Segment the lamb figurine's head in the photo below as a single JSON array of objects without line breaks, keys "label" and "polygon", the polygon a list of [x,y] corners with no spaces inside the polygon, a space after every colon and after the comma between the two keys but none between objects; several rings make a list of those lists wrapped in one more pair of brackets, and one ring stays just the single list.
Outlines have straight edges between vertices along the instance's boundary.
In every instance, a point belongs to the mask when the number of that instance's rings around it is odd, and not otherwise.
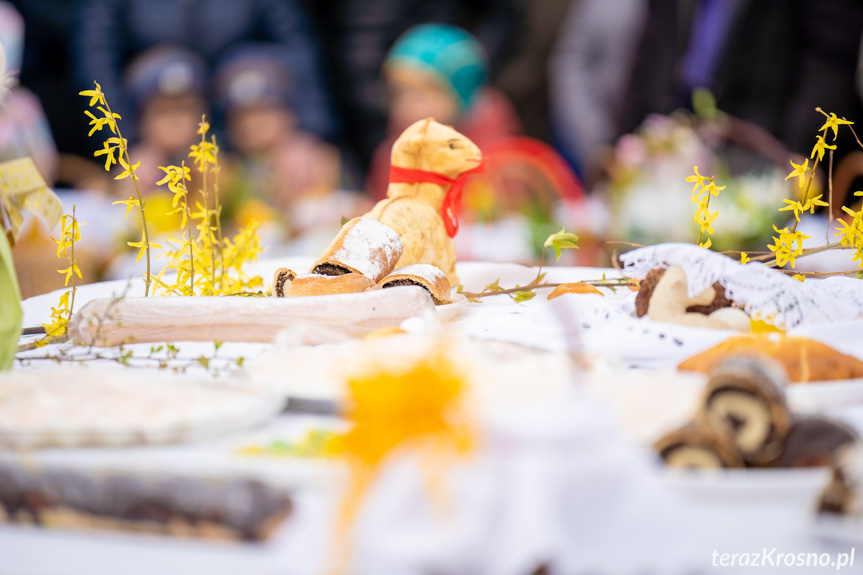
[{"label": "lamb figurine's head", "polygon": [[[476,168],[482,160],[482,153],[474,143],[451,127],[438,123],[430,117],[416,122],[407,128],[393,144],[391,160],[393,166],[434,172],[454,179],[464,172]],[[416,196],[438,206],[442,202],[446,192],[446,186],[431,184],[416,184],[396,183],[389,186],[388,197],[395,197],[407,195]]]}]

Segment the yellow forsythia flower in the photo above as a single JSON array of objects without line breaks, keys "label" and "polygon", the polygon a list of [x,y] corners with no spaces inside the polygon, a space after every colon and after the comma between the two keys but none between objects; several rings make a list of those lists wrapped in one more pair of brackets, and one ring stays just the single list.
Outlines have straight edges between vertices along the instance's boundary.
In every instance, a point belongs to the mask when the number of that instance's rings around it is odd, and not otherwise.
[{"label": "yellow forsythia flower", "polygon": [[827,129],[832,129],[834,134],[834,142],[838,136],[838,125],[853,125],[853,122],[843,119],[838,118],[835,113],[826,114],[819,108],[815,109],[825,115],[828,118],[818,131],[823,131],[826,133]]},{"label": "yellow forsythia flower", "polygon": [[818,160],[822,161],[825,153],[825,149],[836,150],[836,145],[830,145],[826,144],[824,138],[821,136],[816,136],[816,143],[812,151],[810,158],[814,159],[817,154]]}]

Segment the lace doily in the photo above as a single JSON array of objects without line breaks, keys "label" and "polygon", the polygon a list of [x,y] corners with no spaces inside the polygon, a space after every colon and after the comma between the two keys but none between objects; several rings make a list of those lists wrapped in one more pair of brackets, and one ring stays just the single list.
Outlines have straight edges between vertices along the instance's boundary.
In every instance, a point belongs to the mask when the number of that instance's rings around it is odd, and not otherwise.
[{"label": "lace doily", "polygon": [[802,325],[850,320],[863,317],[863,281],[844,277],[833,277],[821,280],[809,280],[802,283],[779,271],[757,262],[751,262],[744,265],[724,255],[689,244],[669,243],[637,249],[621,256],[626,276],[642,280],[651,269],[681,266],[686,274],[690,298],[717,281],[725,288],[727,296],[751,315],[758,314],[779,326],[790,328]]}]

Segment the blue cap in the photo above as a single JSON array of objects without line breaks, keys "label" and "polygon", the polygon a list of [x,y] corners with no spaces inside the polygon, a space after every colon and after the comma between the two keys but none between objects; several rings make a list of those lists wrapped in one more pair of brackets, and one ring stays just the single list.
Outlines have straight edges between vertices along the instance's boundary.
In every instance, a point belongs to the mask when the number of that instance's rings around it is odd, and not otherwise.
[{"label": "blue cap", "polygon": [[148,101],[157,96],[172,97],[190,95],[204,97],[206,89],[206,64],[200,55],[184,47],[172,45],[158,45],[137,57],[128,68],[125,77],[125,88],[135,104],[139,112]]},{"label": "blue cap", "polygon": [[257,105],[271,105],[297,107],[301,89],[300,76],[303,71],[298,68],[298,63],[291,60],[290,53],[280,46],[262,43],[250,43],[237,46],[219,62],[215,73],[214,88],[216,100],[224,109],[228,110]]},{"label": "blue cap", "polygon": [[438,77],[450,86],[459,99],[460,111],[464,112],[470,107],[480,88],[485,85],[488,75],[488,66],[486,54],[477,40],[468,32],[455,26],[439,24],[427,24],[413,27],[398,39],[388,54],[385,66],[393,65],[408,66],[423,69]]}]

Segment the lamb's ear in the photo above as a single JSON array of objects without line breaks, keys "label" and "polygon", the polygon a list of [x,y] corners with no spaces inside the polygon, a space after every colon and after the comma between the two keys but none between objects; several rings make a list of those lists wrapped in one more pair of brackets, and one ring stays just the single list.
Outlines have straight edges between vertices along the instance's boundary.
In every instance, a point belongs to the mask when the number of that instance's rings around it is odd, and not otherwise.
[{"label": "lamb's ear", "polygon": [[395,143],[393,147],[393,153],[405,153],[414,155],[418,154],[422,146],[426,141],[426,135],[421,133],[400,137]]},{"label": "lamb's ear", "polygon": [[417,121],[406,129],[399,137],[394,144],[392,149],[393,159],[399,154],[418,155],[422,147],[428,140],[428,131],[430,126],[434,120],[433,118],[425,118],[427,119]]}]

